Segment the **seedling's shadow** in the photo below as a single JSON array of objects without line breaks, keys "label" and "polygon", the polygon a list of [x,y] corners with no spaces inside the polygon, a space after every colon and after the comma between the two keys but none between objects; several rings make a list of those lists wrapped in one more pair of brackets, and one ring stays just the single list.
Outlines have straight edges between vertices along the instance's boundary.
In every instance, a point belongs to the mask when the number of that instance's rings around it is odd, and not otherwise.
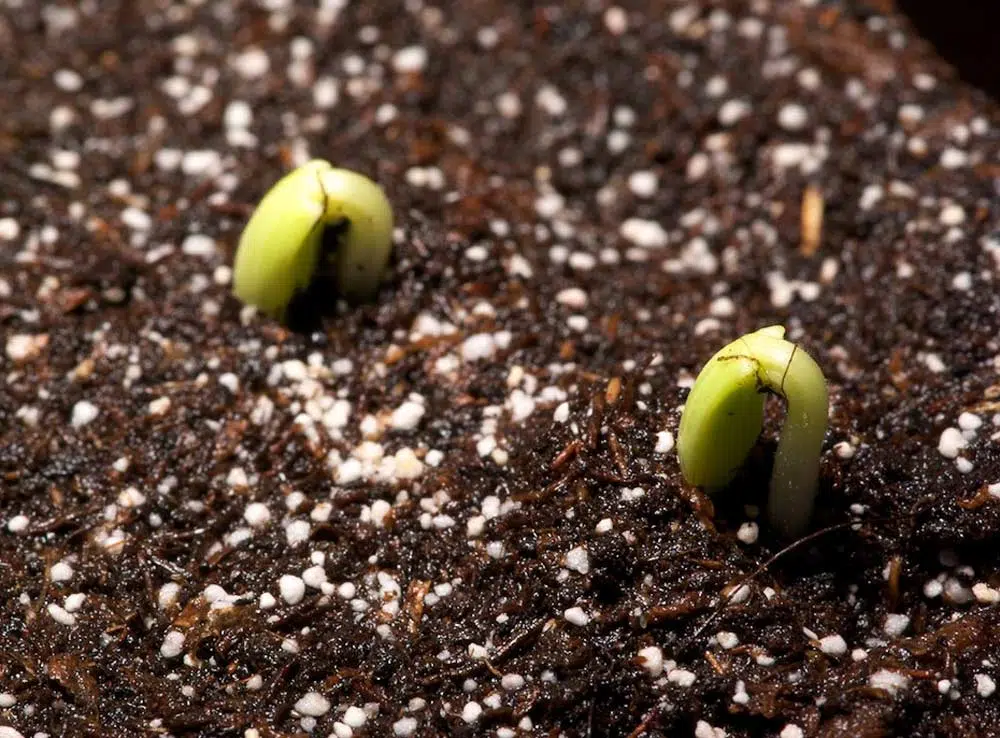
[{"label": "seedling's shadow", "polygon": [[865,527],[856,530],[844,517],[842,498],[838,503],[833,478],[820,475],[814,513],[811,523],[798,539],[790,539],[782,536],[768,524],[766,507],[770,480],[777,442],[761,440],[754,448],[740,472],[733,482],[714,496],[716,528],[723,534],[735,537],[741,525],[748,521],[746,505],[755,505],[760,513],[753,521],[759,526],[756,543],[739,542],[738,546],[746,551],[748,559],[748,576],[763,566],[755,580],[767,582],[799,582],[807,580],[817,583],[824,591],[846,593],[851,586],[857,586],[857,572],[877,570],[883,561],[884,550]]},{"label": "seedling's shadow", "polygon": [[[742,524],[752,519],[759,527],[758,542],[768,547],[780,548],[795,541],[781,536],[768,524],[767,507],[770,484],[778,441],[761,439],[753,448],[732,482],[713,496],[715,512],[714,521],[718,529],[735,533]],[[843,517],[833,517],[834,507],[831,503],[834,498],[833,481],[820,473],[813,516],[809,526],[803,535],[807,535],[823,528],[844,522]],[[749,517],[747,507],[756,507],[758,513],[755,518]]]},{"label": "seedling's shadow", "polygon": [[[306,289],[295,294],[287,307],[285,321],[289,330],[308,335],[321,332],[324,320],[334,317],[344,309],[345,305],[337,286],[336,255],[342,239],[349,225],[346,221],[324,227],[323,231],[318,263],[311,281]],[[395,252],[393,251],[386,271],[392,270],[395,265]]]},{"label": "seedling's shadow", "polygon": [[305,334],[310,334],[321,331],[324,319],[331,317],[337,313],[336,284],[332,275],[324,275],[314,278],[307,289],[296,294],[289,304],[286,314],[286,324],[290,331]]},{"label": "seedling's shadow", "polygon": [[765,528],[771,536],[766,519],[766,506],[777,443],[773,441],[760,440],[752,449],[732,481],[725,487],[714,493],[712,499],[715,511],[714,519],[717,527],[723,530],[735,530],[749,519],[747,508],[754,507],[760,512],[753,520],[761,526],[761,535],[765,534]]}]

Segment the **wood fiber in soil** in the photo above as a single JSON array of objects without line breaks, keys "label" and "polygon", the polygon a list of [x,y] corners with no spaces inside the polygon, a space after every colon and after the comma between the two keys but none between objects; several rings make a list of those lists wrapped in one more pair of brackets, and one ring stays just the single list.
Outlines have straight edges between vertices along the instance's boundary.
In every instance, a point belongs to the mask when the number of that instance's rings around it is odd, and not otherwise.
[{"label": "wood fiber in soil", "polygon": [[[887,1],[800,2],[472,3],[116,2],[46,3],[8,0],[0,6],[0,188],[0,725],[7,736],[779,736],[998,736],[1000,467],[998,106],[958,80]],[[714,508],[683,484],[671,443],[690,381],[718,346],[769,323],[782,323],[827,371],[833,401],[815,530],[831,527],[761,569],[783,546],[759,515],[780,408],[774,406],[760,452]],[[294,332],[244,311],[229,293],[231,253],[253,203],[283,171],[313,155],[375,176],[395,203],[400,231],[394,269],[376,304],[327,316],[313,333]],[[820,246],[802,250],[801,201],[811,184],[826,202]]]}]

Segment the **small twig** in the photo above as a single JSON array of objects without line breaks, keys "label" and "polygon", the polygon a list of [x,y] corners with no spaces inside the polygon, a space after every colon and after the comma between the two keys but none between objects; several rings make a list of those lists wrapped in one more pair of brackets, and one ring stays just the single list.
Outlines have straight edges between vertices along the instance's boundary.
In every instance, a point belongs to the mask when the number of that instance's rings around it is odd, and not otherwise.
[{"label": "small twig", "polygon": [[416,635],[419,631],[423,615],[424,607],[424,599],[430,589],[431,582],[427,580],[412,580],[408,588],[406,602],[404,606],[404,612],[409,620],[409,631],[411,635]]},{"label": "small twig", "polygon": [[897,554],[890,559],[889,569],[887,581],[888,585],[889,612],[896,612],[896,607],[900,597],[900,577],[901,579],[903,561],[901,556]]},{"label": "small twig", "polygon": [[512,496],[512,499],[518,502],[540,502],[546,500],[561,489],[577,479],[581,476],[582,470],[578,468],[569,470],[559,479],[551,483],[546,487],[541,490],[516,494]]},{"label": "small twig", "polygon": [[609,429],[608,434],[608,442],[612,458],[618,470],[622,477],[629,477],[628,462],[625,451],[613,429]]},{"label": "small twig", "polygon": [[849,528],[859,524],[855,521],[851,521],[824,528],[807,535],[791,543],[776,553],[764,562],[760,566],[731,589],[731,593],[720,603],[704,623],[678,648],[678,652],[682,651],[693,641],[700,637],[705,631],[721,614],[726,608],[737,592],[754,580],[771,566],[786,555],[806,544],[824,536],[829,533]]},{"label": "small twig", "polygon": [[974,496],[968,499],[960,499],[956,501],[956,504],[963,509],[968,510],[974,510],[981,507],[994,497],[989,492],[989,485],[983,484],[978,490]]},{"label": "small twig", "polygon": [[658,717],[660,709],[659,704],[647,714],[636,728],[629,734],[627,738],[639,738],[651,725],[653,721]]},{"label": "small twig", "polygon": [[[849,528],[858,525],[857,521],[850,521],[818,530],[795,541],[782,549],[772,556],[734,587],[730,588],[731,594],[724,599],[715,609],[705,622],[688,638],[681,642],[676,651],[679,655],[693,642],[698,639],[721,614],[729,604],[735,594],[787,554],[831,532]],[[658,704],[645,716],[640,724],[629,734],[627,738],[639,738],[653,723],[659,716],[661,708]]]},{"label": "small twig", "polygon": [[814,255],[821,245],[824,213],[824,199],[821,190],[814,184],[809,184],[804,191],[801,206],[801,214],[800,253],[807,257]]},{"label": "small twig", "polygon": [[57,532],[63,529],[73,526],[87,518],[89,516],[97,513],[101,509],[101,505],[91,505],[79,511],[51,518],[40,522],[23,533],[22,535],[33,537]]},{"label": "small twig", "polygon": [[555,470],[559,468],[578,454],[582,447],[582,442],[578,439],[574,439],[567,444],[559,453],[550,464],[550,469]]},{"label": "small twig", "polygon": [[718,675],[724,675],[726,671],[725,667],[721,664],[716,656],[710,651],[706,651],[704,655],[706,659]]},{"label": "small twig", "polygon": [[432,686],[450,678],[460,678],[468,677],[485,668],[495,673],[495,664],[499,664],[539,636],[547,620],[546,618],[540,618],[512,638],[494,654],[492,660],[488,663],[482,660],[451,670],[430,675],[419,682],[423,687]]}]

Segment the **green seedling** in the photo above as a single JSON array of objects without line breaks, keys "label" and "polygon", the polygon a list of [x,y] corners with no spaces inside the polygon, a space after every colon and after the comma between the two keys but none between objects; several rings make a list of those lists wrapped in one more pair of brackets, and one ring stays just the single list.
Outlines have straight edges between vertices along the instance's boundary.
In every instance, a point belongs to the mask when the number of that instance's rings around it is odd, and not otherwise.
[{"label": "green seedling", "polygon": [[804,531],[811,517],[818,479],[820,453],[827,425],[828,401],[826,382],[819,366],[803,349],[785,339],[783,326],[770,326],[741,337],[716,353],[698,375],[684,408],[679,429],[677,447],[682,474],[688,483],[715,491],[731,481],[756,443],[762,428],[764,404],[767,394],[776,394],[786,401],[786,415],[775,458],[768,502],[768,518],[782,535],[797,536]]},{"label": "green seedling", "polygon": [[[234,292],[238,299],[282,320],[293,297],[307,288],[317,272],[328,260],[333,268],[338,295],[353,303],[373,298],[386,269],[392,246],[393,216],[390,204],[381,188],[367,177],[349,170],[335,168],[326,161],[312,160],[283,177],[265,195],[255,210],[241,236],[235,258],[233,274]],[[324,235],[331,234],[338,236],[332,249]]]}]

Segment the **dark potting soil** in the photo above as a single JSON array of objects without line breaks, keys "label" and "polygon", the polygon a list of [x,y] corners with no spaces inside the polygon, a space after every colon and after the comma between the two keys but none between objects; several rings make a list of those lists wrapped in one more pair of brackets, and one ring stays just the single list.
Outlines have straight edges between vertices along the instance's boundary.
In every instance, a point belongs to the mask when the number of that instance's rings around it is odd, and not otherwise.
[{"label": "dark potting soil", "polygon": [[[608,3],[195,1],[2,2],[0,23],[0,736],[582,736],[988,736],[1000,734],[1000,369],[997,204],[1000,110],[958,79],[886,0]],[[779,322],[826,370],[832,402],[817,514],[804,542],[779,540],[761,510],[782,409],[774,402],[760,448],[728,491],[710,501],[682,481],[673,447],[680,410],[697,370],[716,349],[744,332]],[[376,303],[324,317],[312,332],[294,332],[241,307],[230,294],[232,251],[253,204],[284,171],[314,155],[369,174],[386,187],[399,220],[395,265]]]}]

